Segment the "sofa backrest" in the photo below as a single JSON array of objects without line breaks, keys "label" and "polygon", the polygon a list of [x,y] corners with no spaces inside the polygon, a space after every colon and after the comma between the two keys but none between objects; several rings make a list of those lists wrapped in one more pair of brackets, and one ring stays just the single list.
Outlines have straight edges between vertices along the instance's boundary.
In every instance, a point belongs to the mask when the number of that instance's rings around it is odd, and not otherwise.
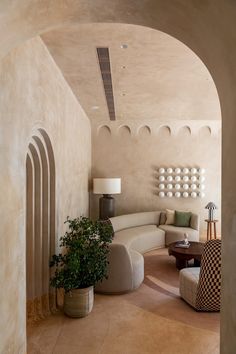
[{"label": "sofa backrest", "polygon": [[[198,214],[192,213],[190,221],[190,226],[191,228],[196,230],[199,231],[200,223],[200,218]],[[166,212],[164,211],[162,211],[160,216],[160,220],[159,224],[161,225],[164,225],[166,221]]]},{"label": "sofa backrest", "polygon": [[128,228],[145,225],[159,225],[160,215],[161,211],[154,211],[150,212],[142,212],[130,214],[123,215],[110,218],[114,231],[115,232]]}]

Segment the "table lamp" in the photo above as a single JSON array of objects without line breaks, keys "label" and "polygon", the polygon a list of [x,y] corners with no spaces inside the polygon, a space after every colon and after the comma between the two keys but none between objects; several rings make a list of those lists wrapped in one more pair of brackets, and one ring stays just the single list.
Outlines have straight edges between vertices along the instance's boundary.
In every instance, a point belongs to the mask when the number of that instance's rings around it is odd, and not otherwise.
[{"label": "table lamp", "polygon": [[121,192],[121,178],[94,178],[93,181],[93,193],[96,194],[103,194],[103,195],[99,200],[99,217],[102,221],[115,215],[115,199],[110,195],[113,194],[120,194]]},{"label": "table lamp", "polygon": [[214,219],[214,210],[218,208],[217,207],[213,202],[209,202],[206,206],[205,208],[209,210],[208,220],[209,219],[211,221],[215,220]]}]

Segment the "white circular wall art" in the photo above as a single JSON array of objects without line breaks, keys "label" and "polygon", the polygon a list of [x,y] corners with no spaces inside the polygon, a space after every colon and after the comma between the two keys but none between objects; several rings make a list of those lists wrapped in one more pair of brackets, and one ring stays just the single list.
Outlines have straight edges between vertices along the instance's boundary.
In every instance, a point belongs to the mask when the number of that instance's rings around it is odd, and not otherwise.
[{"label": "white circular wall art", "polygon": [[194,190],[198,187],[197,186],[196,184],[191,184],[191,189]]},{"label": "white circular wall art", "polygon": [[189,195],[188,192],[184,192],[183,195],[184,198],[188,198]]},{"label": "white circular wall art", "polygon": [[196,176],[192,176],[191,179],[192,182],[196,182],[197,180]]},{"label": "white circular wall art", "polygon": [[165,169],[161,167],[160,169],[159,167],[159,172],[160,174],[164,174],[165,173]]},{"label": "white circular wall art", "polygon": [[199,189],[203,191],[204,189],[205,191],[205,186],[206,185],[203,184],[199,185]]},{"label": "white circular wall art", "polygon": [[191,168],[191,172],[192,174],[196,174],[197,173],[197,169],[195,168]]},{"label": "white circular wall art", "polygon": [[163,175],[159,176],[159,181],[163,182],[165,180],[165,176],[161,176]]},{"label": "white circular wall art", "polygon": [[171,198],[173,195],[173,193],[171,192],[167,192],[167,197]]},{"label": "white circular wall art", "polygon": [[167,184],[167,189],[172,189],[173,187],[173,185],[171,184]]},{"label": "white circular wall art", "polygon": [[179,168],[175,168],[175,170],[174,170],[176,174],[177,174],[181,173],[181,169]]},{"label": "white circular wall art", "polygon": [[189,181],[189,177],[187,176],[183,176],[183,180],[184,182],[188,182]]},{"label": "white circular wall art", "polygon": [[180,184],[175,184],[175,189],[178,190],[181,188]]},{"label": "white circular wall art", "polygon": [[167,179],[167,181],[171,182],[173,179],[173,177],[172,176],[168,176]]},{"label": "white circular wall art", "polygon": [[184,190],[188,190],[189,189],[189,185],[187,184],[183,184],[183,188]]},{"label": "white circular wall art", "polygon": [[184,168],[183,171],[184,174],[188,174],[189,173],[189,169],[188,168]]},{"label": "white circular wall art", "polygon": [[159,185],[159,189],[162,189],[160,190],[165,189],[165,185],[162,183],[160,184]]},{"label": "white circular wall art", "polygon": [[192,198],[196,198],[197,197],[197,193],[196,192],[192,192],[191,195]]},{"label": "white circular wall art", "polygon": [[205,177],[204,176],[200,176],[198,180],[200,181],[198,182],[202,182],[201,183],[205,181]]},{"label": "white circular wall art", "polygon": [[178,182],[182,179],[181,178],[180,176],[175,176],[175,181]]},{"label": "white circular wall art", "polygon": [[199,168],[198,173],[203,174],[205,173],[205,169],[203,168]]},{"label": "white circular wall art", "polygon": [[165,193],[163,192],[159,192],[159,196],[160,198],[164,198],[165,197]]},{"label": "white circular wall art", "polygon": [[204,198],[205,197],[205,193],[203,192],[201,192],[197,195],[199,195],[199,197]]},{"label": "white circular wall art", "polygon": [[175,192],[175,196],[176,198],[180,198],[181,194],[180,192]]},{"label": "white circular wall art", "polygon": [[173,169],[171,168],[167,168],[167,173],[171,174],[172,172],[173,174]]}]

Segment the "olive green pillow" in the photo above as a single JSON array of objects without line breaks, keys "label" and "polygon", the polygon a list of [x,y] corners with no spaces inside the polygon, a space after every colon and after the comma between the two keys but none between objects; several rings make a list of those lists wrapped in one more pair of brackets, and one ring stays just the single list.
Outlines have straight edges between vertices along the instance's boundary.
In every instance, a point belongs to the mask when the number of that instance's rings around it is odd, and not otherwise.
[{"label": "olive green pillow", "polygon": [[175,211],[175,224],[173,225],[180,227],[189,227],[190,225],[190,221],[192,214],[191,212],[187,212]]}]

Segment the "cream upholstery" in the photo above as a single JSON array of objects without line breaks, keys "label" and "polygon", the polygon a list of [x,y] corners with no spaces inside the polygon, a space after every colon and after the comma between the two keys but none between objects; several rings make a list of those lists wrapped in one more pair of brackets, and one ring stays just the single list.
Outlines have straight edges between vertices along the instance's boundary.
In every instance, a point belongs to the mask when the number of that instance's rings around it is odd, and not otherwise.
[{"label": "cream upholstery", "polygon": [[170,243],[171,243],[184,239],[184,233],[187,233],[189,241],[199,241],[199,233],[198,231],[191,228],[183,227],[178,227],[171,225],[159,225],[159,228],[164,231],[165,231],[165,243],[167,247]]},{"label": "cream upholstery", "polygon": [[180,296],[187,302],[192,306],[195,307],[196,303],[197,290],[199,278],[200,271],[200,267],[194,267],[190,268],[185,268],[180,271]]},{"label": "cream upholstery", "polygon": [[[161,220],[165,220],[165,212],[153,211],[119,216],[110,218],[114,231],[114,238],[110,248],[108,278],[104,280],[96,286],[96,291],[106,293],[121,293],[133,290],[141,285],[144,278],[144,262],[142,254],[152,249],[164,247],[171,242],[183,239],[183,233],[187,231],[190,240],[199,241],[199,231],[191,228],[179,228],[172,225],[159,225],[161,215]],[[196,215],[193,222],[193,226],[197,228],[198,222],[198,216]]]}]

